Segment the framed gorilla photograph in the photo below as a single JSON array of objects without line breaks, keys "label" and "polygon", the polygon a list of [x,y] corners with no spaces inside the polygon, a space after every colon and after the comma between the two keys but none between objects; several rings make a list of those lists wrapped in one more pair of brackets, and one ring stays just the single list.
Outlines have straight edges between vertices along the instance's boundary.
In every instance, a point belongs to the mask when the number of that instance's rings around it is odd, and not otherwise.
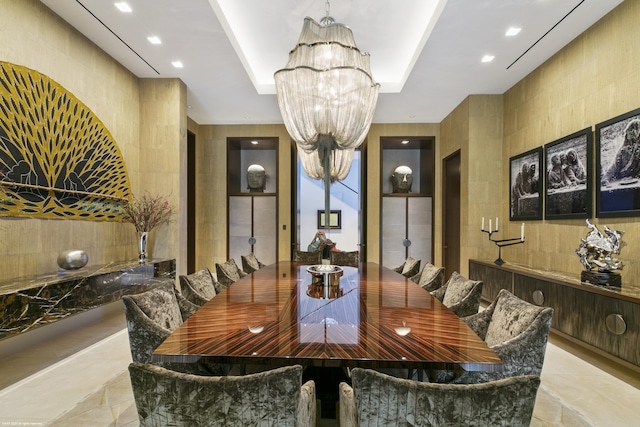
[{"label": "framed gorilla photograph", "polygon": [[542,200],[540,193],[544,180],[544,174],[540,174],[540,169],[542,157],[542,147],[539,147],[510,158],[510,220],[538,220],[542,219]]},{"label": "framed gorilla photograph", "polygon": [[592,171],[592,149],[593,139],[591,126],[547,144],[544,146],[545,182],[545,219],[559,219],[592,218]]},{"label": "framed gorilla photograph", "polygon": [[595,125],[596,151],[596,217],[621,217],[640,216],[640,108]]}]

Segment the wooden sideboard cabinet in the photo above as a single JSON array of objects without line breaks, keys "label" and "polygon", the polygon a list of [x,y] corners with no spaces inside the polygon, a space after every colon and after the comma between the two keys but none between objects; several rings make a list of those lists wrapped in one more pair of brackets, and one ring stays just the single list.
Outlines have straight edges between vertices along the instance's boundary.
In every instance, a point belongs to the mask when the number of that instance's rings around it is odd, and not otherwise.
[{"label": "wooden sideboard cabinet", "polygon": [[516,264],[507,263],[499,266],[491,262],[469,260],[469,275],[471,279],[484,281],[482,299],[486,302],[493,301],[501,289],[506,289],[522,299],[534,304],[553,308],[552,331],[572,341],[635,370],[640,370],[640,286],[625,283],[624,274],[622,288],[598,286],[580,282],[578,273],[575,277],[568,274],[539,270]]}]

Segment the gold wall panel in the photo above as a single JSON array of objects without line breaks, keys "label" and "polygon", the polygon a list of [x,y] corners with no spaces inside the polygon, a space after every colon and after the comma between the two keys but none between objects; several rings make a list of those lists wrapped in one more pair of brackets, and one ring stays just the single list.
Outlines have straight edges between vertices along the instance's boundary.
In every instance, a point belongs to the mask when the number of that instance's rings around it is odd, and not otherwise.
[{"label": "gold wall panel", "polygon": [[91,110],[66,89],[46,76],[25,67],[0,61],[0,179],[4,187],[4,194],[0,194],[0,216],[20,216],[82,220],[121,221],[120,203],[131,197],[130,185],[125,163],[118,146],[109,132]]}]

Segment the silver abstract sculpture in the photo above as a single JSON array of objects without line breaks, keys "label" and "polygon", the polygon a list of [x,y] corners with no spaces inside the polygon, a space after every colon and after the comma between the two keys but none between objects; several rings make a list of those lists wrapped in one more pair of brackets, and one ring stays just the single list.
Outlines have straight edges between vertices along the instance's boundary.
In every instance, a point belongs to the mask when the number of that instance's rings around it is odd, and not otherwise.
[{"label": "silver abstract sculpture", "polygon": [[623,232],[609,229],[605,224],[604,229],[604,234],[593,224],[587,218],[586,225],[590,229],[585,238],[581,239],[581,243],[576,252],[580,258],[581,262],[587,271],[596,269],[601,272],[609,272],[623,268],[623,263],[615,256],[620,254],[620,250],[624,243],[620,240]]}]

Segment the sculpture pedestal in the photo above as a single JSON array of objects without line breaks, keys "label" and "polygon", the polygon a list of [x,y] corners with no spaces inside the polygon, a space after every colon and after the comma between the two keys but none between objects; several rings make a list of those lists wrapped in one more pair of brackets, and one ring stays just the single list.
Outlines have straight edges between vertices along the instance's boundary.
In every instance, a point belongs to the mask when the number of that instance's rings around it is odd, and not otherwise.
[{"label": "sculpture pedestal", "polygon": [[581,271],[581,282],[586,282],[590,283],[594,285],[603,286],[610,286],[621,287],[621,278],[620,274],[616,273],[609,272],[585,271]]}]

